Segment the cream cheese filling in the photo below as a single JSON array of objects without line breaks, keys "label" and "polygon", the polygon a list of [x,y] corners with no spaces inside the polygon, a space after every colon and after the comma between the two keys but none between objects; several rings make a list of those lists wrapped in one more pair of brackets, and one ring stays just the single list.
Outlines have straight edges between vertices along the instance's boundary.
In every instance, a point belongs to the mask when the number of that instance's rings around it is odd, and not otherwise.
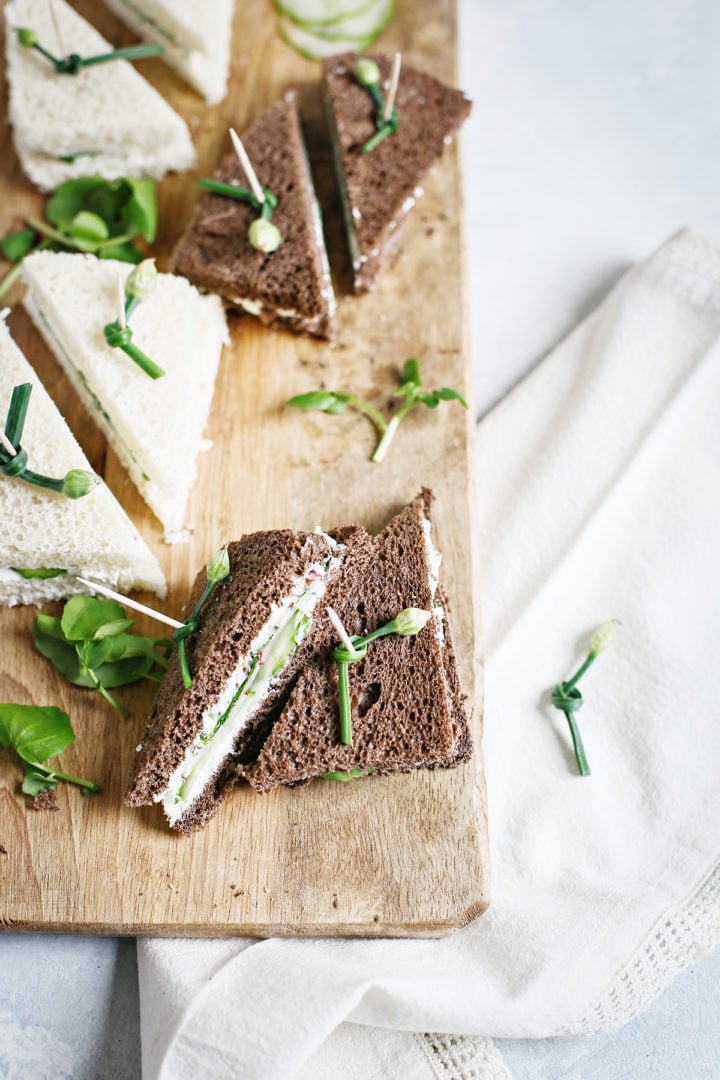
[{"label": "cream cheese filling", "polygon": [[238,734],[262,705],[276,678],[297,650],[309,631],[314,611],[326,590],[328,580],[341,561],[336,555],[310,565],[304,574],[297,578],[285,599],[273,608],[271,614],[229,677],[217,701],[203,713],[201,730],[187,750],[181,763],[171,775],[166,788],[154,798],[161,802],[171,825],[178,821],[201,794],[217,772],[226,756],[231,753]]},{"label": "cream cheese filling", "polygon": [[435,547],[432,538],[430,521],[422,514],[422,522],[423,536],[428,564],[432,611],[436,621],[436,634],[441,645],[444,645],[444,624],[445,612],[443,606],[435,603],[435,598],[439,584],[439,572],[442,556]]}]

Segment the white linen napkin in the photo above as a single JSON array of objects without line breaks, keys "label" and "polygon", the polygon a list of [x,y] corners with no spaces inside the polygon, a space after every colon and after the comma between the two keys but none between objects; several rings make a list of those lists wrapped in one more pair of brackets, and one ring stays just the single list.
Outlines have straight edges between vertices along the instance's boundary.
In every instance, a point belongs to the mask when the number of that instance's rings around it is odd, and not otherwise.
[{"label": "white linen napkin", "polygon": [[[720,437],[720,248],[685,230],[625,277],[597,310],[480,424],[477,438],[486,655],[485,749],[493,862],[493,899],[485,917],[444,939],[425,941],[282,940],[144,941],[138,943],[144,1080],[182,1080],[199,1075],[250,1080],[271,1078],[478,1077],[503,1075],[503,1065],[484,1036],[517,1037],[588,1034],[620,1024],[653,999],[680,969],[720,941],[720,803],[718,792],[720,669],[715,649],[720,645],[720,501],[717,496]],[[593,775],[578,777],[565,719],[549,705],[548,688],[573,672],[587,650],[591,631],[608,616],[621,621],[613,648],[600,656],[581,684],[587,704],[577,715]]]}]

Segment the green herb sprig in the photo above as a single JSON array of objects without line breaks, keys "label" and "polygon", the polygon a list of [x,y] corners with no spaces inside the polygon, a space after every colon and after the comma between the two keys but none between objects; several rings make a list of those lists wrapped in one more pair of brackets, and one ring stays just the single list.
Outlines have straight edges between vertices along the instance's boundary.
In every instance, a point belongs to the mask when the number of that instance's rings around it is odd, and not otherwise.
[{"label": "green herb sprig", "polygon": [[288,399],[286,405],[308,411],[319,411],[334,415],[342,414],[349,407],[364,413],[378,429],[380,439],[371,457],[371,461],[381,463],[401,421],[416,406],[422,404],[431,409],[435,409],[441,401],[456,400],[467,409],[467,403],[458,391],[448,388],[427,391],[423,390],[418,359],[411,358],[405,362],[402,373],[402,383],[393,396],[404,401],[388,422],[377,409],[366,401],[348,392],[313,391]]},{"label": "green herb sprig", "polygon": [[206,570],[206,582],[203,592],[190,617],[182,626],[174,631],[172,636],[178,647],[178,655],[183,682],[186,689],[191,688],[193,683],[187,656],[186,644],[187,638],[197,632],[200,627],[199,617],[202,609],[215,586],[230,575],[230,561],[227,546],[215,553],[208,562]]},{"label": "green herb sprig", "polygon": [[55,787],[60,780],[80,786],[84,795],[100,792],[101,788],[96,784],[46,766],[45,761],[61,753],[75,741],[75,736],[67,714],[54,706],[37,706],[6,703],[0,705],[0,744],[15,749],[24,764],[23,792],[32,796]]},{"label": "green herb sprig", "polygon": [[551,699],[553,706],[564,713],[569,726],[578,768],[581,776],[589,776],[591,772],[574,714],[582,706],[584,699],[576,684],[594,662],[598,655],[610,645],[613,639],[617,624],[615,620],[608,620],[597,628],[591,639],[590,649],[585,659],[573,676],[567,681],[561,682],[553,688]]},{"label": "green herb sprig", "polygon": [[343,643],[335,648],[332,655],[338,666],[338,690],[340,721],[340,742],[344,745],[352,745],[352,721],[349,685],[349,664],[365,659],[368,643],[389,634],[397,634],[401,636],[413,636],[420,632],[431,617],[431,612],[416,608],[403,609],[394,619],[372,632],[362,637],[347,635],[335,612],[328,608],[328,615],[341,636]]},{"label": "green herb sprig", "polygon": [[157,286],[157,272],[154,259],[146,259],[136,266],[127,277],[124,288],[119,283],[119,306],[122,316],[103,327],[105,340],[110,347],[119,348],[143,371],[151,378],[156,379],[164,375],[165,371],[132,342],[132,329],[126,324],[138,305],[151,296]]},{"label": "green herb sprig", "polygon": [[[398,111],[392,106],[388,114],[384,98],[379,87],[380,79],[380,71],[378,65],[373,61],[367,58],[359,58],[356,63],[355,70],[355,76],[359,84],[367,90],[376,106],[376,132],[363,144],[362,153],[368,153],[375,149],[385,138],[396,133],[399,125]],[[397,89],[397,74],[392,81]],[[399,61],[396,56],[396,64],[399,72]]]},{"label": "green herb sprig", "polygon": [[129,178],[108,181],[99,177],[83,177],[63,183],[47,201],[45,211],[47,222],[33,217],[28,218],[26,227],[6,235],[0,242],[0,251],[6,260],[15,265],[0,282],[0,300],[20,276],[23,259],[32,252],[41,250],[76,251],[132,263],[139,263],[144,257],[136,245],[138,238],[152,244],[156,235],[158,219],[156,186],[153,180]]},{"label": "green herb sprig", "polygon": [[227,183],[211,178],[203,178],[198,181],[198,186],[215,194],[249,203],[260,216],[250,224],[248,231],[248,239],[252,247],[264,253],[272,253],[281,245],[282,239],[279,229],[272,223],[271,219],[279,201],[277,196],[267,187],[260,184],[242,142],[235,131],[231,127],[230,134],[234,149],[250,185],[248,189],[234,183]]},{"label": "green herb sprig", "polygon": [[100,478],[88,470],[75,469],[68,471],[63,478],[53,478],[36,472],[28,468],[28,452],[22,448],[21,442],[32,388],[32,383],[17,384],[13,389],[4,430],[0,438],[0,470],[6,477],[15,477],[33,485],[58,492],[66,497],[73,499],[85,496],[101,483]]},{"label": "green herb sprig", "polygon": [[118,602],[77,595],[66,602],[61,619],[40,613],[33,623],[33,636],[37,649],[74,685],[91,688],[125,717],[130,712],[117,703],[108,689],[135,683],[144,678],[157,681],[161,677],[156,668],[165,670],[172,645],[165,639],[157,640],[128,632],[134,621],[127,618],[125,609]]},{"label": "green herb sprig", "polygon": [[57,58],[40,44],[35,31],[27,28],[17,28],[16,32],[19,42],[23,47],[32,48],[49,61],[54,67],[57,74],[76,75],[84,68],[120,59],[134,60],[160,56],[165,52],[164,46],[157,44],[138,45],[119,48],[109,52],[88,57],[82,57],[76,53],[72,53],[65,57]]}]

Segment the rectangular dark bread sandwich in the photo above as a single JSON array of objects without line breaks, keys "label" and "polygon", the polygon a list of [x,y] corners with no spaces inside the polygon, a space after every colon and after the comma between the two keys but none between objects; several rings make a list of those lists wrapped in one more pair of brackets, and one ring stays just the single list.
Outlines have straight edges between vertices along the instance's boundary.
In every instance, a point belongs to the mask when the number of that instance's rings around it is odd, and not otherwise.
[{"label": "rectangular dark bread sandwich", "polygon": [[472,742],[447,619],[447,602],[438,581],[440,557],[433,544],[430,525],[431,493],[426,489],[376,537],[372,557],[362,577],[354,576],[336,609],[348,633],[361,636],[394,619],[400,611],[411,606],[432,612],[432,617],[416,636],[387,636],[369,643],[365,658],[349,665],[353,744],[344,746],[340,741],[337,663],[329,656],[314,655],[313,662],[305,666],[255,762],[241,768],[242,774],[259,793],[283,784],[294,785],[331,772],[358,769],[364,772],[388,773],[426,766],[453,766],[467,759],[472,752]]},{"label": "rectangular dark bread sandwich", "polygon": [[[186,276],[199,289],[220,294],[229,306],[255,316],[267,325],[305,332],[324,338],[333,337],[335,301],[324,242],[320,213],[315,195],[294,98],[288,97],[263,113],[243,135],[243,143],[259,181],[279,199],[271,218],[281,235],[280,247],[267,253],[253,247],[247,234],[251,224],[260,214],[251,204],[222,194],[206,193],[200,200],[190,224],[176,246],[171,260],[172,272]],[[214,179],[232,186],[248,188],[248,181],[235,153],[224,156]]]},{"label": "rectangular dark bread sandwich", "polygon": [[[357,576],[362,574],[372,549],[372,540],[362,528],[352,527],[331,534],[294,532],[289,530],[254,533],[228,545],[230,575],[214,587],[199,616],[200,629],[187,640],[188,660],[194,683],[187,690],[183,683],[177,652],[173,653],[136,756],[125,802],[132,807],[161,801],[171,827],[188,833],[205,825],[236,779],[236,770],[225,768],[232,755],[246,761],[255,742],[263,740],[265,723],[308,656],[331,647],[334,635],[324,607],[339,602]],[[186,610],[193,610],[205,585],[205,571],[197,577]]]}]

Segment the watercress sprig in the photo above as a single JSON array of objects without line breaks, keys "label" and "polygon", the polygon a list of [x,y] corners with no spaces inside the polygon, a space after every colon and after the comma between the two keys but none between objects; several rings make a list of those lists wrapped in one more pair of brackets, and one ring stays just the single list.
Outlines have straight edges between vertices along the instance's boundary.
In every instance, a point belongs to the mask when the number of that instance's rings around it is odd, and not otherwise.
[{"label": "watercress sprig", "polygon": [[0,282],[0,300],[20,276],[23,259],[32,252],[48,249],[78,251],[137,264],[144,257],[135,244],[139,237],[150,244],[155,240],[158,218],[156,188],[153,180],[129,178],[108,181],[100,177],[82,177],[62,183],[47,201],[45,209],[46,222],[34,217],[27,218],[25,227],[10,233],[0,240],[0,251],[6,260],[14,265]]},{"label": "watercress sprig", "polygon": [[588,776],[591,772],[580,733],[576,723],[574,714],[583,704],[583,696],[576,684],[593,663],[599,654],[611,644],[617,624],[615,620],[608,620],[597,628],[591,639],[590,649],[585,659],[573,676],[569,680],[558,683],[553,689],[551,699],[553,706],[564,713],[569,726],[578,768],[581,776]]},{"label": "watercress sprig", "polygon": [[380,439],[370,459],[377,464],[382,461],[401,421],[416,406],[422,404],[431,409],[435,409],[441,401],[456,400],[467,409],[467,403],[458,391],[446,387],[430,391],[423,390],[418,359],[412,358],[405,362],[402,373],[402,383],[393,396],[404,401],[389,421],[368,402],[348,392],[313,391],[293,397],[287,401],[287,405],[307,411],[319,411],[334,415],[342,414],[349,407],[362,412],[370,419],[379,431]]},{"label": "watercress sprig", "polygon": [[17,384],[13,389],[4,430],[0,435],[0,470],[6,477],[16,477],[36,486],[55,491],[73,499],[83,497],[101,483],[100,478],[87,470],[73,469],[69,471],[61,478],[53,478],[36,472],[28,468],[28,452],[20,445],[32,388],[32,383]]},{"label": "watercress sprig", "polygon": [[344,745],[352,745],[352,722],[349,686],[349,665],[365,658],[368,644],[381,637],[390,634],[397,634],[401,636],[413,636],[420,632],[431,617],[431,612],[416,608],[403,609],[394,619],[363,637],[348,635],[332,609],[328,608],[328,614],[343,643],[334,649],[332,655],[338,666],[338,690],[340,721],[340,742]]},{"label": "watercress sprig", "polygon": [[23,761],[25,774],[22,786],[23,792],[33,796],[56,786],[59,780],[79,785],[84,795],[98,792],[102,789],[94,783],[46,766],[45,761],[61,753],[75,741],[75,736],[67,713],[53,706],[37,706],[6,703],[0,705],[0,744],[12,747]]},{"label": "watercress sprig", "polygon": [[119,603],[86,596],[75,596],[66,602],[61,619],[42,613],[36,617],[33,626],[33,636],[37,649],[74,685],[92,688],[115,709],[125,716],[129,714],[128,710],[118,704],[110,694],[109,689],[134,683],[144,678],[157,680],[161,677],[156,668],[165,669],[172,646],[166,639],[157,640],[128,632],[133,623]]},{"label": "watercress sprig", "polygon": [[83,68],[120,59],[134,60],[160,56],[165,52],[164,46],[157,44],[149,44],[123,47],[109,52],[88,57],[82,57],[75,53],[70,53],[67,57],[57,58],[40,44],[34,30],[19,27],[16,31],[20,45],[35,50],[53,65],[57,74],[77,75]]},{"label": "watercress sprig", "polygon": [[200,626],[199,617],[202,609],[215,586],[230,575],[230,562],[227,547],[224,547],[214,554],[208,562],[206,569],[206,582],[203,592],[190,617],[183,625],[174,631],[172,636],[178,647],[178,656],[184,685],[186,689],[191,688],[193,682],[188,662],[186,644],[188,638],[199,630]]}]

